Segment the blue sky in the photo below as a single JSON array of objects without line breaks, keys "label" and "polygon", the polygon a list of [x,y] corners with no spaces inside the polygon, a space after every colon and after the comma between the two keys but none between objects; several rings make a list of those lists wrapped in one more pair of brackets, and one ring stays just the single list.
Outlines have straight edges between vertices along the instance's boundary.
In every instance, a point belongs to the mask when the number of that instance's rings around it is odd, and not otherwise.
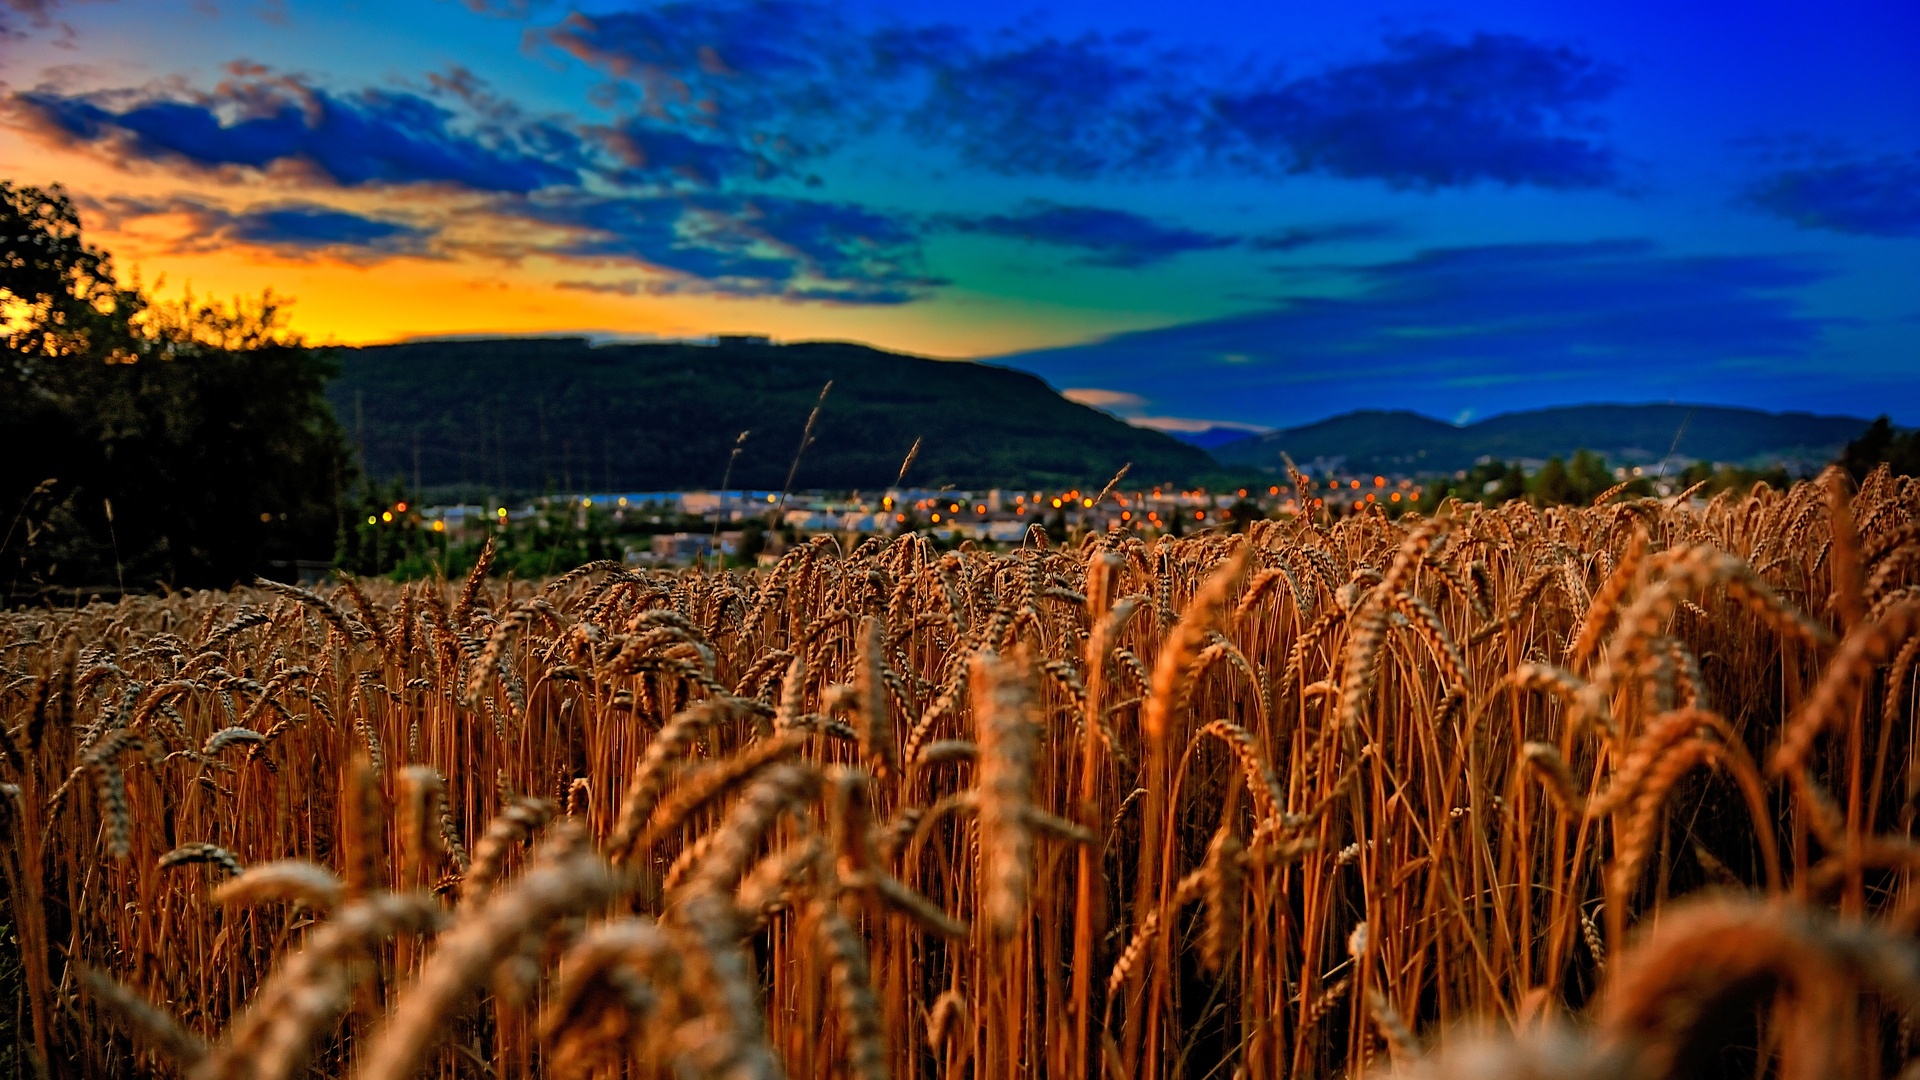
[{"label": "blue sky", "polygon": [[1157,427],[1284,426],[1362,407],[1409,407],[1448,419],[1585,401],[1687,401],[1920,418],[1920,7],[1882,2],[1788,3],[1094,3],[930,5],[799,0],[562,3],[440,0],[315,4],[291,0],[0,0],[0,176],[70,186],[97,237],[144,275],[211,291],[290,291],[303,330],[348,343],[450,333],[577,331],[640,338],[735,332],[856,340],[929,355],[984,358],[1037,372],[1077,399]]}]

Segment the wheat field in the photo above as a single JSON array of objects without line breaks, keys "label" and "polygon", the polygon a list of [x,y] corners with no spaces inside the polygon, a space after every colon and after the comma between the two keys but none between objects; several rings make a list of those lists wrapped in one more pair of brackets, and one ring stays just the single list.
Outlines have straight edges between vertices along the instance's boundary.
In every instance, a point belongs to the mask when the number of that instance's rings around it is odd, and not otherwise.
[{"label": "wheat field", "polygon": [[245,1077],[1167,1078],[1292,1077],[1893,1077],[1908,1069],[1920,977],[1914,657],[1920,648],[1920,483],[1879,471],[1857,488],[1840,472],[1791,488],[1546,509],[1449,503],[1433,518],[1303,517],[1172,540],[1094,534],[1068,546],[942,552],[915,536],[843,546],[820,536],[763,570],[641,572],[598,563],[549,582],[466,581],[252,587],[2,615],[5,917],[18,950],[15,1066],[23,1075]]}]

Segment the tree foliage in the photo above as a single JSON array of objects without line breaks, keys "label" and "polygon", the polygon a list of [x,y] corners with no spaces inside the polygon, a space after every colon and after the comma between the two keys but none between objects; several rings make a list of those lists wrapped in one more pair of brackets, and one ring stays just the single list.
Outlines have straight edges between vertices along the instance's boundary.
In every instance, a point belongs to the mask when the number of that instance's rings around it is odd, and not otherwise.
[{"label": "tree foliage", "polygon": [[328,360],[286,329],[283,304],[269,292],[252,304],[195,300],[155,304],[137,287],[119,283],[109,255],[85,242],[76,210],[64,191],[0,182],[0,329],[6,338],[0,369],[0,507],[10,525],[0,545],[0,587],[13,599],[32,598],[51,586],[141,589],[164,585],[220,586],[293,566],[296,559],[329,559],[338,527],[337,496],[350,479],[352,459],[322,392],[332,371]]},{"label": "tree foliage", "polygon": [[1896,475],[1920,475],[1920,431],[1896,432],[1887,416],[1882,415],[1857,439],[1849,443],[1842,454],[1841,463],[1857,480],[1863,478],[1881,463],[1886,463]]}]

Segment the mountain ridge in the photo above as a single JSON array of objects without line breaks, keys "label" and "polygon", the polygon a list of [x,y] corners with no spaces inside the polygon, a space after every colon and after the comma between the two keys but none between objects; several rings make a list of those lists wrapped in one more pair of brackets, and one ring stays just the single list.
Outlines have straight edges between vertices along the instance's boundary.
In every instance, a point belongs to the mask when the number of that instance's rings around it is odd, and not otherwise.
[{"label": "mountain ridge", "polygon": [[[918,486],[1057,488],[1101,483],[1129,461],[1134,482],[1186,482],[1217,467],[1206,452],[1065,399],[1030,373],[969,361],[934,360],[838,342],[775,344],[755,339],[593,345],[582,336],[410,342],[339,349],[328,398],[374,479],[417,478],[416,488],[506,492],[609,490],[641,491],[719,487],[780,489],[824,383],[834,381],[794,480],[795,489],[881,489],[893,484],[916,437],[923,443],[905,482]],[[736,435],[750,432],[734,460]]]},{"label": "mountain ridge", "polygon": [[1774,413],[1738,407],[1702,405],[1598,403],[1505,413],[1460,426],[1408,410],[1356,410],[1309,424],[1256,435],[1212,448],[1221,464],[1278,470],[1283,452],[1303,466],[1313,462],[1354,471],[1409,474],[1454,472],[1486,459],[1540,461],[1584,449],[1601,454],[1616,465],[1649,465],[1672,455],[1692,460],[1751,465],[1805,467],[1828,461],[1869,426],[1868,419],[1797,412]]}]

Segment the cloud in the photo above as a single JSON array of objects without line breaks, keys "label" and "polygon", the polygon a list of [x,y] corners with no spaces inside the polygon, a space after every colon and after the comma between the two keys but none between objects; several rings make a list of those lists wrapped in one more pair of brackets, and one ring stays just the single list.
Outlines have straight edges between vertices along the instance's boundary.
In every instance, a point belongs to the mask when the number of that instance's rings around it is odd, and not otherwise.
[{"label": "cloud", "polygon": [[1159,223],[1125,211],[1082,206],[1069,206],[1034,199],[1012,214],[948,218],[950,225],[957,230],[1080,249],[1087,253],[1076,261],[1083,265],[1130,268],[1161,262],[1188,251],[1216,249],[1238,243],[1235,239]]},{"label": "cloud", "polygon": [[323,206],[288,205],[250,210],[233,216],[226,232],[237,242],[265,246],[302,249],[361,248],[379,251],[417,250],[419,241],[430,235],[428,231],[404,224],[367,217]]},{"label": "cloud", "polygon": [[833,12],[815,4],[785,0],[682,0],[590,17],[575,11],[557,25],[528,31],[528,42],[550,46],[618,79],[639,94],[638,115],[661,126],[750,142],[756,138],[773,154],[791,158],[806,153],[804,129],[809,119],[844,121],[862,64],[862,42]]},{"label": "cloud", "polygon": [[83,207],[108,231],[126,231],[136,223],[172,218],[177,226],[167,243],[170,253],[201,253],[239,246],[263,249],[294,258],[321,254],[353,261],[374,261],[402,255],[425,255],[437,230],[366,216],[319,204],[295,202],[258,205],[236,210],[187,195],[161,199],[114,197],[103,200],[83,200]]},{"label": "cloud", "polygon": [[52,32],[52,39],[60,45],[70,45],[76,36],[72,27],[53,18],[54,9],[63,6],[63,0],[0,0],[0,42],[22,40],[30,36],[28,29]]},{"label": "cloud", "polygon": [[1835,160],[1804,164],[1772,172],[1753,183],[1744,194],[1744,201],[1753,208],[1778,216],[1804,228],[1880,237],[1920,237],[1920,153],[1904,156],[1890,155],[1867,159]]},{"label": "cloud", "polygon": [[929,142],[949,146],[965,161],[1000,173],[1053,175],[1081,179],[1117,173],[1166,171],[1203,156],[1206,119],[1179,57],[1143,50],[1136,41],[1091,34],[1074,39],[1002,40],[980,46],[954,34],[922,34],[909,51],[903,37],[892,41],[896,61],[910,58],[925,76],[925,95],[908,114],[907,129]]},{"label": "cloud", "polygon": [[1102,410],[1120,412],[1142,409],[1149,404],[1147,399],[1134,393],[1096,388],[1069,388],[1061,391],[1062,396],[1073,402]]},{"label": "cloud", "polygon": [[939,282],[927,276],[922,265],[919,236],[912,223],[859,206],[778,196],[709,194],[678,197],[607,197],[576,195],[501,205],[498,212],[563,229],[565,238],[539,247],[542,253],[578,260],[642,265],[665,272],[645,285],[646,291],[657,293],[698,292],[863,304],[895,304],[910,301]]},{"label": "cloud", "polygon": [[640,279],[631,278],[606,282],[587,280],[564,280],[556,282],[553,287],[560,290],[631,297],[649,292],[648,283]]},{"label": "cloud", "polygon": [[1249,247],[1262,252],[1288,252],[1314,246],[1340,243],[1387,239],[1400,235],[1400,228],[1391,222],[1377,221],[1352,222],[1293,227],[1251,238],[1247,242]]},{"label": "cloud", "polygon": [[[1302,422],[1357,408],[1413,408],[1433,416],[1586,401],[1708,400],[1776,408],[1885,409],[1862,398],[1862,385],[1837,379],[1821,358],[1826,324],[1800,311],[1791,294],[1823,277],[1819,268],[1795,260],[1764,256],[1688,257],[1667,254],[1645,241],[1612,241],[1577,244],[1519,244],[1437,250],[1360,269],[1338,295],[1299,298],[1271,309],[1220,319],[1126,334],[1090,344],[999,358],[995,361],[1039,374],[1055,386],[1097,386],[1146,398],[1150,415],[1206,416],[1273,427]],[[1890,389],[1911,399],[1920,395],[1907,387]]]},{"label": "cloud", "polygon": [[671,186],[682,184],[711,188],[736,178],[769,179],[784,171],[780,163],[766,155],[719,142],[695,138],[635,117],[617,124],[586,129],[588,135],[613,163],[601,174],[609,181],[620,185]]},{"label": "cloud", "polygon": [[576,15],[527,35],[608,75],[649,123],[753,151],[785,166],[891,124],[973,166],[1010,175],[1048,175],[1076,179],[1192,170],[1315,173],[1427,189],[1485,182],[1567,189],[1616,186],[1621,164],[1604,139],[1598,110],[1621,85],[1620,71],[1575,48],[1496,33],[1456,39],[1432,33],[1389,38],[1382,55],[1290,79],[1246,59],[1191,55],[1157,46],[1145,34],[1056,36],[1017,31],[982,34],[943,24],[861,26],[809,0],[683,0],[605,16]]},{"label": "cloud", "polygon": [[1620,87],[1621,73],[1570,47],[1545,45],[1512,35],[1480,34],[1464,41],[1424,33],[1390,40],[1386,58],[1347,65],[1276,87],[1222,97],[1215,103],[1223,123],[1254,152],[1272,154],[1285,169],[1356,179],[1381,179],[1396,187],[1437,188],[1487,181],[1557,188],[1602,188],[1618,181],[1618,163],[1612,151],[1597,141],[1599,123],[1590,111]]},{"label": "cloud", "polygon": [[210,93],[169,96],[128,92],[68,96],[47,90],[16,93],[5,100],[6,120],[55,143],[90,148],[117,162],[152,161],[214,169],[295,169],[340,187],[441,183],[482,191],[523,193],[550,186],[575,183],[581,178],[578,137],[552,124],[527,124],[512,132],[481,124],[459,125],[452,110],[422,96],[400,91],[368,90],[343,96],[286,77],[231,79]]}]

